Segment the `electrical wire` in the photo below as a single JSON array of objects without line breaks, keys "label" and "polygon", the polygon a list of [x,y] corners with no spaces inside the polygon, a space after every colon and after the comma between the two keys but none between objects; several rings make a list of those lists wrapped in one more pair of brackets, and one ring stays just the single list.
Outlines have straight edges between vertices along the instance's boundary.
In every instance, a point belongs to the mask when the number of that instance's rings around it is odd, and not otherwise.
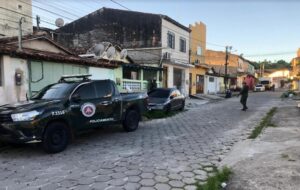
[{"label": "electrical wire", "polygon": [[132,11],[132,10],[125,6],[120,3],[118,3],[118,2],[114,0],[109,0],[112,2],[128,10]]},{"label": "electrical wire", "polygon": [[[36,19],[36,18],[26,14],[20,13],[16,11],[2,7],[0,7],[0,9],[1,9],[11,12],[24,16],[29,18],[37,20]],[[39,21],[44,22],[48,24],[52,25],[56,27],[56,25],[52,23],[42,20]]]},{"label": "electrical wire", "polygon": [[[59,7],[57,7],[48,3],[47,2],[48,1],[42,2],[48,5],[47,6],[57,9],[67,14],[71,15],[76,18],[79,18],[80,16],[74,14],[66,10]],[[39,3],[41,2],[36,1],[38,0],[33,0],[34,2]]]},{"label": "electrical wire", "polygon": [[71,18],[55,12],[51,11],[35,5],[25,2],[21,0],[18,0],[18,1],[23,3],[29,6],[31,6],[37,8],[41,10],[52,14],[57,16],[62,17],[71,21],[75,20]]}]

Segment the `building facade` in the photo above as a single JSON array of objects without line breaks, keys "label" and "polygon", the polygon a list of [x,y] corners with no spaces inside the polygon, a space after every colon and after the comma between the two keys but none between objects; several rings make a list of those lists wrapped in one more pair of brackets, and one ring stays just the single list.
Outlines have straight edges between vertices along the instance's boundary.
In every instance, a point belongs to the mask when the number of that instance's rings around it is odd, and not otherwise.
[{"label": "building facade", "polygon": [[291,71],[290,78],[291,78],[293,82],[292,83],[293,89],[298,90],[300,90],[300,47],[297,52],[297,57],[293,58],[291,62]]},{"label": "building facade", "polygon": [[82,58],[74,55],[66,49],[47,38],[42,36],[29,36],[24,38],[22,51],[18,50],[18,42],[17,38],[1,38],[0,43],[0,105],[26,100],[26,96],[29,97],[33,94],[39,91],[46,86],[50,84],[55,83],[59,80],[62,75],[83,74],[93,74],[93,77],[97,79],[106,79],[106,76],[103,76],[102,73],[107,73],[119,67],[119,62],[104,60],[91,60]]},{"label": "building facade", "polygon": [[131,11],[105,8],[102,8],[86,16],[72,22],[60,28],[56,31],[57,35],[55,36],[56,40],[62,44],[66,44],[68,48],[72,49],[76,52],[85,53],[87,49],[100,42],[108,41],[114,44],[119,44],[120,47],[128,50],[128,55],[132,58],[133,62],[141,66],[149,66],[153,68],[157,68],[156,73],[150,72],[144,72],[143,75],[146,79],[154,79],[158,82],[158,86],[171,87],[176,87],[187,95],[189,88],[189,68],[194,66],[189,65],[189,37],[190,29],[184,26],[166,15],[154,14]]},{"label": "building facade", "polygon": [[206,26],[204,23],[200,22],[189,26],[191,30],[190,37],[190,61],[194,66],[194,68],[191,68],[190,71],[189,76],[190,86],[189,90],[190,94],[195,94],[204,93],[206,92],[205,87],[205,75],[209,68],[209,67],[205,62],[206,40]]},{"label": "building facade", "polygon": [[[251,90],[254,86],[255,84],[255,69],[254,67],[249,60],[246,59],[241,56],[230,53],[229,52],[228,56],[227,75],[229,88],[233,90],[238,90],[242,87],[242,83],[246,78],[248,82],[249,81],[251,81],[247,84],[250,85]],[[223,76],[225,76],[225,69],[226,53],[222,51],[219,51],[207,50],[205,55],[206,63],[214,68],[216,72]]]},{"label": "building facade", "polygon": [[3,37],[8,37],[17,36],[19,33],[19,24],[18,24],[21,18],[23,17],[22,22],[22,32],[24,35],[31,34],[33,31],[32,16],[32,8],[31,6],[32,0],[26,0],[26,3],[16,0],[1,0],[0,3],[0,38]]}]

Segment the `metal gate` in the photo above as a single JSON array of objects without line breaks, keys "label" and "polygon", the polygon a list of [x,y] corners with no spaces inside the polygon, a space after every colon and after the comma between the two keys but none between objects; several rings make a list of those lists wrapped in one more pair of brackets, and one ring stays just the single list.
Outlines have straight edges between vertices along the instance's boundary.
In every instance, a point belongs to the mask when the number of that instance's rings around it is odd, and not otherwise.
[{"label": "metal gate", "polygon": [[59,80],[62,75],[83,74],[87,74],[88,72],[88,67],[78,65],[62,63],[58,63],[39,61],[29,61],[29,81],[30,95],[31,95],[39,91],[44,87],[50,84],[55,83]]}]

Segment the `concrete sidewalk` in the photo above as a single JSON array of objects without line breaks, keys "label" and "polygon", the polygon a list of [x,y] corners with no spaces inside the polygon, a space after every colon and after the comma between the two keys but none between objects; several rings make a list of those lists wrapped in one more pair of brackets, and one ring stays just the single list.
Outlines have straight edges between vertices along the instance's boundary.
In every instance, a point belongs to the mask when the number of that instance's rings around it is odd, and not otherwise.
[{"label": "concrete sidewalk", "polygon": [[191,109],[198,108],[202,105],[207,104],[205,103],[209,103],[209,100],[205,100],[192,98],[186,98],[185,103],[185,108],[187,109]]},{"label": "concrete sidewalk", "polygon": [[276,190],[280,189],[285,190],[298,190],[300,187],[300,110],[296,106],[296,102],[291,100],[285,100],[282,105],[278,106],[278,111],[274,116],[272,122],[278,127],[268,127],[257,139],[253,140],[248,139],[235,145],[231,153],[221,162],[220,166],[226,165],[233,169],[234,174],[226,189],[235,190]]}]

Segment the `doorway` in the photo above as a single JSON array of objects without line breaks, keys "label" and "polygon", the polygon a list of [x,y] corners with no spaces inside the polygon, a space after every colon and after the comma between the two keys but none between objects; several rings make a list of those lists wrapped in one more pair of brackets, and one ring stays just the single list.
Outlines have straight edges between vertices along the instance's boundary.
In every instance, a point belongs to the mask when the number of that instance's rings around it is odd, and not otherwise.
[{"label": "doorway", "polygon": [[192,92],[192,73],[189,73],[189,93],[191,96]]},{"label": "doorway", "polygon": [[168,88],[168,67],[165,67],[164,65],[163,70],[163,87]]},{"label": "doorway", "polygon": [[202,75],[196,75],[196,92],[197,94],[202,93],[204,93],[204,76]]}]

